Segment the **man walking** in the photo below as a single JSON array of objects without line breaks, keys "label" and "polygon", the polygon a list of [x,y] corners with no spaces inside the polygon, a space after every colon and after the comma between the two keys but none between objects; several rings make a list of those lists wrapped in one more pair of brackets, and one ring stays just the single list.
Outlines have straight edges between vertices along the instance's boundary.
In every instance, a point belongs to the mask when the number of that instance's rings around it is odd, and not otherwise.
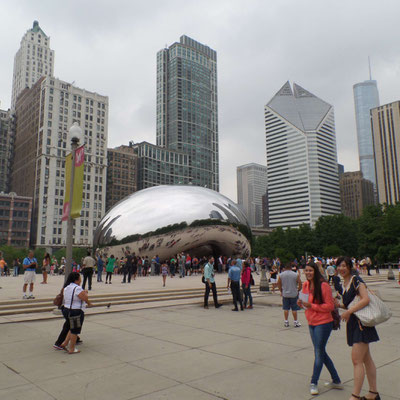
[{"label": "man walking", "polygon": [[223,305],[218,303],[216,286],[215,281],[214,274],[215,276],[214,265],[214,257],[210,257],[207,263],[205,264],[204,269],[205,290],[204,301],[204,308],[208,310],[208,301],[210,290],[212,290],[215,308],[219,308]]},{"label": "man walking", "polygon": [[300,277],[298,273],[291,271],[291,264],[285,264],[283,272],[279,274],[278,279],[278,287],[281,293],[284,313],[284,326],[289,327],[288,315],[291,308],[294,320],[294,327],[300,327],[301,325],[297,318],[297,311],[299,310],[299,306],[297,304],[298,293],[301,289],[302,285]]},{"label": "man walking", "polygon": [[240,308],[243,312],[243,304],[241,295],[240,290],[240,278],[241,274],[240,269],[236,264],[236,260],[232,260],[232,265],[229,269],[228,276],[227,288],[231,288],[232,295],[233,299],[234,309],[233,307],[232,311],[238,311],[238,307],[237,302],[239,302],[240,306]]},{"label": "man walking", "polygon": [[82,287],[85,291],[85,286],[87,281],[88,283],[88,290],[92,290],[92,279],[94,271],[94,267],[96,263],[94,259],[91,256],[90,250],[89,252],[88,250],[87,255],[83,260],[82,267],[82,274],[84,278],[83,281]]},{"label": "man walking", "polygon": [[[38,266],[37,260],[34,256],[34,252],[31,250],[29,250],[28,255],[23,261],[23,267],[25,271],[24,276],[23,295],[23,299],[34,299],[33,293],[34,285],[36,274],[36,269]],[[26,292],[29,283],[29,294],[27,297]]]}]

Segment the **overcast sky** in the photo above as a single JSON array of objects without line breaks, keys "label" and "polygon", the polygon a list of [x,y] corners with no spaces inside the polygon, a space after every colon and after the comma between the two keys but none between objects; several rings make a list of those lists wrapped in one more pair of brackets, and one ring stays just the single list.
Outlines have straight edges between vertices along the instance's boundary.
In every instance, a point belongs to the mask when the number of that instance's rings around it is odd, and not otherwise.
[{"label": "overcast sky", "polygon": [[263,116],[263,107],[287,80],[295,82],[335,107],[338,158],[348,171],[359,169],[352,85],[369,78],[367,56],[371,57],[373,78],[377,80],[382,104],[400,99],[400,72],[399,27],[400,1],[396,0],[275,0],[251,1],[198,0],[138,1],[134,0],[58,1],[51,0],[21,1],[0,0],[1,55],[0,60],[0,93],[1,109],[10,107],[13,60],[23,34],[32,27],[33,20],[38,20],[41,27],[51,39],[50,45],[55,52],[55,76],[85,89],[109,96],[109,147],[146,140],[155,143],[156,103],[156,54],[158,50],[179,40],[180,35],[185,34],[217,50],[218,67],[220,170],[221,192],[236,201],[236,166],[250,162],[265,164],[265,139]]}]

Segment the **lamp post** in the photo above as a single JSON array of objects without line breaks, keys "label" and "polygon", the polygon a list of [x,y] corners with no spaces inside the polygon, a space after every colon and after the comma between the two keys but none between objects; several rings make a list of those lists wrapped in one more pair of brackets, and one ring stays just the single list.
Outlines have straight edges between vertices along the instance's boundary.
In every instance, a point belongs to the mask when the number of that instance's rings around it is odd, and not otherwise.
[{"label": "lamp post", "polygon": [[69,199],[68,215],[67,226],[66,254],[65,277],[65,282],[68,276],[72,271],[72,258],[73,236],[73,220],[71,216],[71,212],[73,199],[73,194],[75,171],[75,166],[76,150],[82,137],[82,130],[76,121],[75,121],[69,130],[69,135],[71,142],[71,152],[72,156],[71,163],[70,186]]}]

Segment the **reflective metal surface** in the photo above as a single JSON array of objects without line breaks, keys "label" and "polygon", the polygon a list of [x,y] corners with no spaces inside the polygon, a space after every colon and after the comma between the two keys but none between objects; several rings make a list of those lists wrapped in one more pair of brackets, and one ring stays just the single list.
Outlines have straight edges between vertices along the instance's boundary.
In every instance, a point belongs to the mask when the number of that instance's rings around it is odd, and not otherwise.
[{"label": "reflective metal surface", "polygon": [[188,185],[170,185],[153,187],[136,192],[119,202],[104,216],[95,233],[94,244],[104,253],[113,254],[117,257],[123,256],[123,248],[128,249],[138,255],[152,257],[158,254],[160,258],[168,258],[179,252],[184,251],[196,256],[209,255],[235,255],[248,256],[250,252],[251,231],[245,216],[235,203],[219,193],[206,188]]}]

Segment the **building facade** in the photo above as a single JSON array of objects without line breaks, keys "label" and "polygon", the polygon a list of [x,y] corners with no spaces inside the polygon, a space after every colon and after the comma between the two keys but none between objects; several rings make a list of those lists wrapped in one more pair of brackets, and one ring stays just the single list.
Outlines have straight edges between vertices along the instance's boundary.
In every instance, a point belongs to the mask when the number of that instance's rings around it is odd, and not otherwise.
[{"label": "building facade", "polygon": [[183,152],[168,149],[146,142],[142,142],[133,145],[138,158],[138,190],[144,189],[149,187],[161,185],[189,184],[191,181],[189,161],[189,155]]},{"label": "building facade", "polygon": [[0,193],[0,244],[17,247],[28,248],[30,239],[31,216],[32,212],[32,198],[28,197],[18,196],[12,192],[8,194]]},{"label": "building facade", "polygon": [[269,227],[297,227],[304,223],[313,226],[318,218],[325,215],[339,214],[341,211],[334,115],[334,111],[332,106],[294,83],[292,89],[288,81],[278,92],[265,107],[265,119],[268,189],[269,221]]},{"label": "building facade", "polygon": [[14,124],[14,118],[10,110],[6,111],[0,109],[0,192],[8,193],[10,189],[11,169],[13,156],[15,127]]},{"label": "building facade", "polygon": [[138,171],[137,164],[138,157],[133,147],[132,142],[129,146],[123,145],[119,146],[113,149],[108,149],[107,154],[107,174],[106,197],[106,212],[115,204],[127,196],[137,191],[137,175]]},{"label": "building facade", "polygon": [[237,185],[238,205],[242,208],[248,219],[251,227],[259,226],[263,226],[263,206],[262,197],[267,193],[267,167],[256,163],[251,163],[237,167]]},{"label": "building facade", "polygon": [[363,174],[364,178],[369,180],[376,186],[373,144],[370,116],[370,111],[371,109],[379,106],[379,95],[376,80],[368,80],[363,82],[355,84],[353,87],[355,110],[357,133],[359,155],[360,169]]},{"label": "building facade", "polygon": [[32,28],[27,31],[21,40],[20,47],[15,56],[14,63],[12,91],[11,110],[14,112],[18,95],[26,88],[30,88],[43,76],[53,76],[54,68],[54,51],[50,49],[50,37],[47,36],[40,27],[38,21],[34,21]]},{"label": "building facade", "polygon": [[81,217],[74,220],[74,236],[75,244],[84,246],[92,244],[93,232],[105,211],[106,189],[106,167],[108,124],[108,97],[81,89],[61,80],[50,77],[43,77],[30,89],[25,89],[18,98],[16,105],[16,122],[15,153],[12,176],[11,189],[19,194],[33,198],[33,208],[31,238],[31,244],[35,246],[62,247],[66,245],[66,222],[62,223],[62,215],[65,185],[65,157],[70,151],[69,129],[75,121],[81,126],[84,134],[85,156],[85,166]]},{"label": "building facade", "polygon": [[180,41],[173,44],[169,47],[159,51],[157,55],[157,145],[175,151],[183,152],[188,155],[191,182],[196,185],[210,188],[219,191],[219,161],[218,138],[218,104],[217,81],[217,56],[216,51],[186,36],[181,36]]},{"label": "building facade", "polygon": [[361,171],[357,171],[353,172],[345,172],[339,177],[342,209],[342,213],[346,216],[353,218],[357,218],[361,216],[364,208],[375,203],[374,187],[372,182],[364,178]]},{"label": "building facade", "polygon": [[400,101],[396,101],[373,109],[371,111],[371,121],[373,140],[378,198],[379,203],[395,204],[400,201]]}]

